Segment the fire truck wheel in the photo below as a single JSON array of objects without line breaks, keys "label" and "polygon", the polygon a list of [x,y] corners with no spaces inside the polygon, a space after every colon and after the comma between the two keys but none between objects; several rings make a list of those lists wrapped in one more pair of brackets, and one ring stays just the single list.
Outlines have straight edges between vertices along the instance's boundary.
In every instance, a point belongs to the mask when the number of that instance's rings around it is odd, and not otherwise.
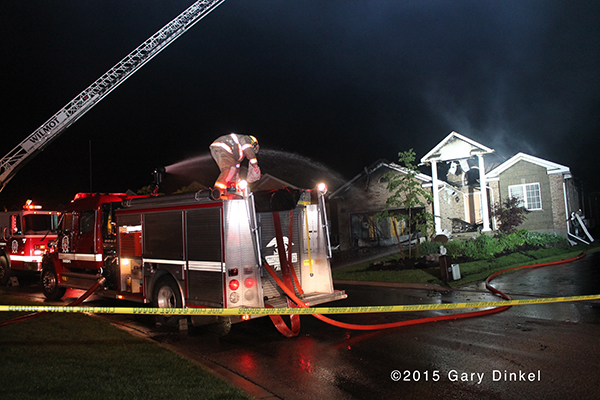
[{"label": "fire truck wheel", "polygon": [[57,300],[62,298],[66,292],[66,288],[58,286],[58,278],[53,266],[49,265],[44,265],[42,269],[41,275],[42,291],[45,297],[49,300]]},{"label": "fire truck wheel", "polygon": [[211,330],[219,336],[224,336],[228,335],[231,329],[232,324],[231,322],[231,318],[227,317],[219,317],[217,323],[213,325]]},{"label": "fire truck wheel", "polygon": [[7,259],[3,256],[0,256],[0,285],[3,286],[7,285],[8,282],[11,274],[9,273],[11,272],[8,263]]},{"label": "fire truck wheel", "polygon": [[[166,276],[157,281],[154,287],[153,303],[155,308],[179,308],[183,307],[180,291],[176,282],[170,277]],[[156,317],[156,322],[164,325],[177,327],[182,316],[172,316],[160,315]]]}]

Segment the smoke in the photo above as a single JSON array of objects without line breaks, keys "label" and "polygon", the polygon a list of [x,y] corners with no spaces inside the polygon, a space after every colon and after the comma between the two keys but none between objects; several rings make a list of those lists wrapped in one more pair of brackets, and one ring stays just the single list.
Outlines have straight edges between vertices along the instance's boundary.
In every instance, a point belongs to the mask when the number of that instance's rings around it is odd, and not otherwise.
[{"label": "smoke", "polygon": [[532,140],[528,135],[529,131],[525,130],[515,121],[515,117],[510,115],[506,107],[510,99],[501,93],[490,94],[487,98],[476,104],[468,100],[459,99],[455,96],[441,93],[435,90],[430,90],[426,96],[432,113],[442,120],[445,125],[449,127],[448,132],[443,132],[444,135],[454,131],[464,135],[488,147],[494,149],[496,153],[502,157],[508,158],[520,151],[533,155],[538,152],[534,143],[539,147],[539,141]]}]

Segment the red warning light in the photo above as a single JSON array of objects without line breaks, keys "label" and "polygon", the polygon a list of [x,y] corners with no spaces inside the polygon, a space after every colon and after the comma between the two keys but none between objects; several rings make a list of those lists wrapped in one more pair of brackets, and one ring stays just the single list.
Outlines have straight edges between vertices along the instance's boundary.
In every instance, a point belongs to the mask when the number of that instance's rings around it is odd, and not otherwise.
[{"label": "red warning light", "polygon": [[229,282],[229,288],[233,291],[237,290],[240,286],[240,285],[239,281],[234,279]]},{"label": "red warning light", "polygon": [[252,288],[256,283],[255,279],[253,278],[248,278],[244,280],[244,283],[245,287],[250,288]]},{"label": "red warning light", "polygon": [[41,209],[42,207],[41,205],[37,205],[32,202],[32,200],[27,200],[25,204],[23,207],[24,210],[34,210]]}]

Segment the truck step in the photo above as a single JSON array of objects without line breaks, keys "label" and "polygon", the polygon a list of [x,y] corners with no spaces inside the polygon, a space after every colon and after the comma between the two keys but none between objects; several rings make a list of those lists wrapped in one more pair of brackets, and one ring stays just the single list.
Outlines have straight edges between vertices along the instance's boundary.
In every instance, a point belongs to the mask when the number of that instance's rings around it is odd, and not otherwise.
[{"label": "truck step", "polygon": [[86,290],[88,289],[103,276],[99,274],[89,274],[69,272],[66,272],[61,275],[61,281],[60,285],[72,288]]}]

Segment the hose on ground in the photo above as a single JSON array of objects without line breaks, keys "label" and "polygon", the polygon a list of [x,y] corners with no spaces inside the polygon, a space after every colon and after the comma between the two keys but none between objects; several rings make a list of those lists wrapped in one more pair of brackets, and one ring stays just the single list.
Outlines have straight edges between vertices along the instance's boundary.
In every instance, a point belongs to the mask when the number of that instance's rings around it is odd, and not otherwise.
[{"label": "hose on ground", "polygon": [[[78,306],[101,287],[105,285],[106,280],[103,276],[93,285],[81,296],[67,305],[69,306]],[[19,322],[37,317],[47,312],[37,312],[17,317],[1,322],[0,323],[0,327],[2,327]]]},{"label": "hose on ground", "polygon": [[[337,321],[323,315],[313,314],[314,317],[322,321],[337,327],[353,330],[372,330],[387,329],[420,324],[438,321],[453,320],[465,318],[470,318],[498,313],[508,309],[512,306],[501,306],[485,310],[423,318],[384,324],[369,324],[365,325],[353,324]],[[569,259],[552,262],[509,268],[499,271],[491,275],[486,279],[485,284],[488,290],[506,300],[511,300],[510,296],[493,287],[490,283],[492,279],[506,272],[517,269],[536,268],[546,266],[562,264],[575,261],[585,257],[585,252],[575,257]],[[293,291],[285,285],[272,268],[265,262],[264,264],[267,271],[288,297],[296,303],[297,307],[308,307],[302,300],[297,297]],[[299,331],[299,320],[291,330],[287,326],[281,327],[282,320],[274,325],[284,336],[291,337],[296,336]]]}]

